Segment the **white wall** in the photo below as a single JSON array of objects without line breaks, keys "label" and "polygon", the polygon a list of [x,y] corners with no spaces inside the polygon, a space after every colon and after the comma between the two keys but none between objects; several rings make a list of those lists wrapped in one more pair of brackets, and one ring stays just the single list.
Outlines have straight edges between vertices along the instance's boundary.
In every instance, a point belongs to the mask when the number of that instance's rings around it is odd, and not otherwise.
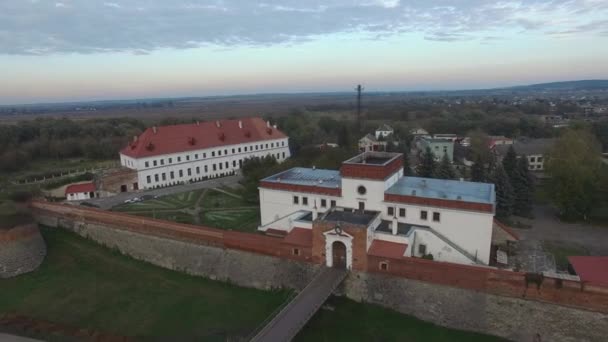
[{"label": "white wall", "polygon": [[92,198],[89,192],[77,192],[79,193],[74,193],[66,194],[66,198],[68,201],[77,200],[84,200]]},{"label": "white wall", "polygon": [[422,254],[418,253],[420,244],[426,245],[426,254],[432,254],[435,261],[450,262],[464,264],[475,264],[470,259],[445,243],[445,242],[429,231],[425,231],[421,229],[417,229],[413,234],[415,234],[411,240],[412,244],[408,248],[407,252],[408,252],[407,256],[411,256],[422,257]]},{"label": "white wall", "polygon": [[[391,176],[385,180],[375,180],[351,178],[342,177],[342,193],[343,199],[340,205],[349,208],[359,208],[359,202],[365,203],[365,209],[372,210],[382,211],[385,207],[383,203],[384,199],[384,192],[398,181],[403,175],[403,169],[401,168]],[[359,186],[364,186],[367,192],[363,195],[359,194],[358,189]]]},{"label": "white wall", "polygon": [[[259,188],[260,203],[261,225],[265,225],[280,218],[290,214],[299,210],[307,210],[312,211],[316,202],[317,209],[318,213],[322,213],[331,207],[331,200],[335,200],[337,206],[342,206],[342,201],[340,197],[315,194],[294,192],[289,191]],[[298,196],[299,200],[299,204],[293,204],[293,196]],[[321,206],[321,199],[326,199],[326,207]],[[303,204],[303,197],[307,197],[308,205]]]}]

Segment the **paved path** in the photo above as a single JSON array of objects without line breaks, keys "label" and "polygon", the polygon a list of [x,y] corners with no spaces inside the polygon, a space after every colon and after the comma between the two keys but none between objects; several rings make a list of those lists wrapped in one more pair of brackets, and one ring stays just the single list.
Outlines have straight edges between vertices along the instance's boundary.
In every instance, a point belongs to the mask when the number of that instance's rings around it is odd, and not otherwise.
[{"label": "paved path", "polygon": [[590,255],[608,255],[608,227],[602,226],[579,223],[569,223],[560,221],[557,217],[555,210],[550,206],[545,205],[534,207],[534,220],[520,220],[531,225],[531,229],[516,229],[522,238],[527,240],[550,241],[559,242],[565,245],[579,246],[589,251]]},{"label": "paved path", "polygon": [[346,276],[347,271],[343,269],[329,268],[325,268],[282,310],[252,339],[252,342],[278,342],[289,341],[294,338],[297,334],[317,311]]},{"label": "paved path", "polygon": [[241,178],[238,174],[237,176],[231,176],[220,178],[212,179],[200,182],[150,190],[146,190],[141,192],[135,192],[121,193],[111,197],[92,199],[84,201],[85,202],[92,203],[103,209],[109,209],[117,205],[124,203],[125,200],[143,196],[144,195],[163,196],[195,190],[202,189],[215,188],[225,186],[231,187],[237,185]]}]

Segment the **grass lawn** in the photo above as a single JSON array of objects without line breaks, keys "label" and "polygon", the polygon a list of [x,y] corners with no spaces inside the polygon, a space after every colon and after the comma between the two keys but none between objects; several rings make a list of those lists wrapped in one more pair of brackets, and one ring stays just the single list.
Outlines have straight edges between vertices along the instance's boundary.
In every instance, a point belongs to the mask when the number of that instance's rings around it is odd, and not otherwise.
[{"label": "grass lawn", "polygon": [[48,244],[48,255],[39,270],[16,278],[0,280],[0,314],[11,312],[60,323],[122,335],[150,337],[179,337],[185,339],[198,339],[224,341],[229,336],[245,336],[254,329],[288,297],[288,291],[269,292],[244,288],[170,271],[126,257],[71,233],[52,229],[44,229],[43,234]]},{"label": "grass lawn", "polygon": [[[210,210],[216,208],[229,208],[253,206],[256,205],[246,201],[238,196],[231,196],[226,194],[226,193],[215,190],[209,190],[203,199],[202,204],[203,208]],[[234,192],[229,191],[230,194]]]},{"label": "grass lawn", "polygon": [[298,335],[294,340],[298,342],[318,342],[325,341],[329,342],[344,341],[419,341],[428,342],[451,341],[475,342],[488,341],[507,341],[500,338],[481,334],[444,328],[431,323],[422,321],[414,317],[404,315],[392,310],[375,305],[357,303],[344,297],[331,297],[326,304],[335,310],[321,309]]},{"label": "grass lawn", "polygon": [[226,229],[251,232],[256,230],[260,222],[259,209],[239,209],[237,210],[223,210],[205,211],[201,213],[201,224]]},{"label": "grass lawn", "polygon": [[555,259],[557,270],[568,271],[568,256],[576,256],[587,255],[590,253],[582,246],[570,243],[566,244],[562,242],[545,241],[543,243],[543,247],[545,251],[553,255]]}]

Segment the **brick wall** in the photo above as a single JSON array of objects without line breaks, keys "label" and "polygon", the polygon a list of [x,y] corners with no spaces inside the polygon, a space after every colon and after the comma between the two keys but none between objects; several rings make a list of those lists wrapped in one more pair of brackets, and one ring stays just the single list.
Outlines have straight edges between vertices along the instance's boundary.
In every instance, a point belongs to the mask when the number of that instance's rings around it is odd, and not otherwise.
[{"label": "brick wall", "polygon": [[343,163],[340,169],[340,173],[342,177],[381,180],[385,179],[396,172],[403,167],[403,156],[398,157],[386,165],[363,164],[357,163]]}]

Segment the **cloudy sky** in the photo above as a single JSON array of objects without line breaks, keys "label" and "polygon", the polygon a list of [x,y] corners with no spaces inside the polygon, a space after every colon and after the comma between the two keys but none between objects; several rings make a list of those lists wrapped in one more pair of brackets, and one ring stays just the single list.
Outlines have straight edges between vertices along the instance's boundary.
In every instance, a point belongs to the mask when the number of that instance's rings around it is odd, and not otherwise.
[{"label": "cloudy sky", "polygon": [[154,0],[0,0],[0,104],[79,100],[281,92],[339,91],[350,90],[356,83],[363,83],[368,90],[403,90],[480,88],[561,80],[608,78],[608,0],[360,0],[289,0],[285,1],[225,0],[208,1]]}]

